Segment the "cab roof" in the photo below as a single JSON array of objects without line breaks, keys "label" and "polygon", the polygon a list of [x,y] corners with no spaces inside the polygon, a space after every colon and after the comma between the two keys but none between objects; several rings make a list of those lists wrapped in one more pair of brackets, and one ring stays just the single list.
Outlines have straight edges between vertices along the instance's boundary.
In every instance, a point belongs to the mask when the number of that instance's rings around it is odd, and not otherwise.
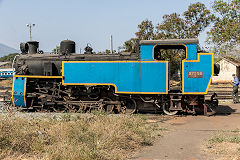
[{"label": "cab roof", "polygon": [[140,45],[158,45],[156,44],[163,45],[173,45],[188,44],[198,44],[199,42],[200,41],[196,38],[191,38],[193,39],[172,39],[156,40],[142,40],[140,41]]}]

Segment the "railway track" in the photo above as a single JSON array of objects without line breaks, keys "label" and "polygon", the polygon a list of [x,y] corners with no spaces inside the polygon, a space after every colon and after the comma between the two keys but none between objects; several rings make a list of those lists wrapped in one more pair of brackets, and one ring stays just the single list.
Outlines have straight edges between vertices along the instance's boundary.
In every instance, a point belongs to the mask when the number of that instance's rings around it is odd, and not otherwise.
[{"label": "railway track", "polygon": [[12,88],[10,87],[0,87],[0,102],[12,101],[11,100],[11,96]]},{"label": "railway track", "polygon": [[[227,84],[225,85],[211,85],[208,93],[206,96],[206,98],[210,98],[212,94],[216,93],[217,95],[217,97],[216,98],[221,101],[228,101],[232,100],[232,86]],[[239,95],[240,97],[240,94]]]}]

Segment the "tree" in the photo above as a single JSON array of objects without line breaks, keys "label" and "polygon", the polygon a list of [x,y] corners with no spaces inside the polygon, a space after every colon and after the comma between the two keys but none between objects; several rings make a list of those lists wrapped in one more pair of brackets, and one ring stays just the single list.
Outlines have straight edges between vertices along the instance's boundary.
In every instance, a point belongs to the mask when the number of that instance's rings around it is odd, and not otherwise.
[{"label": "tree", "polygon": [[4,56],[0,58],[0,62],[12,62],[15,56],[19,54],[17,53],[14,53],[10,54],[6,56]]},{"label": "tree", "polygon": [[52,52],[53,53],[55,54],[60,53],[60,46],[55,46],[57,47],[53,49]]},{"label": "tree", "polygon": [[137,40],[139,39],[136,38],[132,38],[129,40],[124,42],[125,53],[126,52],[135,52]]},{"label": "tree", "polygon": [[221,55],[225,55],[227,53],[226,52],[230,51],[238,45],[239,45],[240,41],[240,1],[238,0],[231,0],[230,2],[226,2],[222,0],[215,0],[213,5],[212,7],[217,16],[211,29],[208,33],[208,42],[214,44],[214,50],[217,54]]},{"label": "tree", "polygon": [[188,7],[188,10],[184,12],[183,16],[184,16],[187,32],[187,38],[197,38],[202,31],[203,31],[214,21],[215,17],[210,11],[211,10],[207,9],[205,5],[199,2],[192,4]]},{"label": "tree", "polygon": [[110,54],[112,52],[110,50],[106,49],[105,52],[106,54]]},{"label": "tree", "polygon": [[153,38],[154,32],[154,27],[152,23],[152,21],[150,21],[147,19],[143,21],[138,25],[138,32],[135,33],[136,36],[138,40],[151,40]]},{"label": "tree", "polygon": [[188,10],[183,13],[182,16],[180,14],[174,13],[168,15],[164,15],[163,17],[163,21],[160,25],[159,23],[156,27],[157,31],[156,37],[155,35],[154,39],[171,39],[176,38],[180,39],[187,38],[197,38],[201,32],[205,30],[211,23],[215,18],[215,16],[211,13],[209,9],[207,9],[205,5],[199,2],[192,4],[188,7]]},{"label": "tree", "polygon": [[160,24],[159,24],[156,26],[157,32],[154,38],[155,39],[171,39],[180,38],[178,39],[184,38],[186,37],[185,32],[186,32],[186,28],[184,20],[180,16],[180,14],[174,13],[173,13],[169,15],[164,15],[163,18],[163,22]]}]

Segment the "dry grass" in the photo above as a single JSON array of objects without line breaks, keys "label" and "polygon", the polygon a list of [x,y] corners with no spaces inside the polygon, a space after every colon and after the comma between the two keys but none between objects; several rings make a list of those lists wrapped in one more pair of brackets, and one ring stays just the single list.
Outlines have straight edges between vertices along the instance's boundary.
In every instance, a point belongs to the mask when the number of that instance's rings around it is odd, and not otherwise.
[{"label": "dry grass", "polygon": [[205,147],[205,151],[212,157],[216,157],[213,159],[218,160],[240,160],[240,130],[236,129],[237,130],[229,131],[222,131],[214,135],[208,142]]},{"label": "dry grass", "polygon": [[72,116],[68,114],[64,114],[61,118],[27,119],[12,117],[0,117],[0,159],[54,159],[58,160],[63,159],[102,159],[124,159],[142,146],[151,145],[152,142],[155,136],[160,135],[161,129],[156,123],[152,124],[146,123],[146,118],[136,115],[132,116],[116,115],[94,114],[87,116]]}]

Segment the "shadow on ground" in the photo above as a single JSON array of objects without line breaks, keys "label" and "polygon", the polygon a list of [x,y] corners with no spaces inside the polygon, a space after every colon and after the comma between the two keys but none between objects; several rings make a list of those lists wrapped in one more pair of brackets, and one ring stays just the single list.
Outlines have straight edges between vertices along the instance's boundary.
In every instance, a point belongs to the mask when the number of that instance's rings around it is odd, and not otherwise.
[{"label": "shadow on ground", "polygon": [[216,115],[229,115],[233,113],[238,113],[240,114],[240,112],[237,112],[237,109],[236,108],[231,106],[230,108],[230,105],[219,105],[216,110]]},{"label": "shadow on ground", "polygon": [[[219,105],[216,109],[216,114],[213,115],[217,116],[225,116],[233,114],[240,114],[240,104],[223,104]],[[151,110],[147,111],[141,111],[137,113],[148,115],[148,116],[151,115],[166,115],[161,111],[157,111],[159,112],[154,111],[150,111]],[[180,112],[175,116],[188,116],[193,114],[190,113],[186,113]],[[203,115],[203,110],[199,111],[197,111],[197,115]]]}]

